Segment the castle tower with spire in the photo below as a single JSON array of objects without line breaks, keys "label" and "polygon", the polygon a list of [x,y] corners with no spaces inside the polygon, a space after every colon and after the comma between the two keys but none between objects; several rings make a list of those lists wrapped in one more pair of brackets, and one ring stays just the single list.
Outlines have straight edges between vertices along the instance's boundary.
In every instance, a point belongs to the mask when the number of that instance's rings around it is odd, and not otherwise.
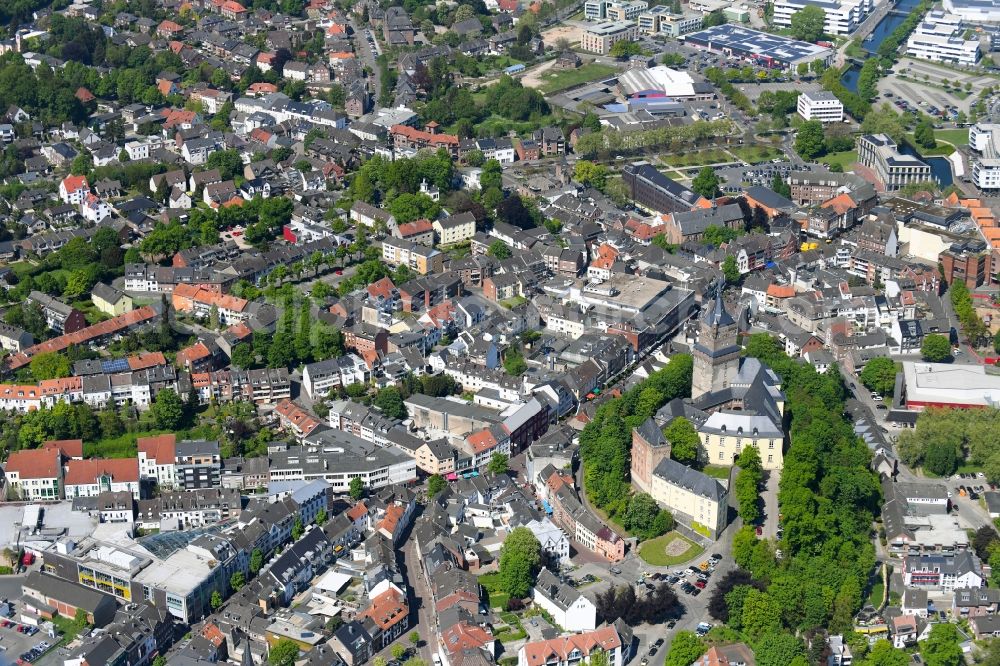
[{"label": "castle tower with spire", "polygon": [[738,324],[725,308],[722,298],[722,283],[720,282],[716,290],[713,301],[706,310],[700,322],[698,341],[692,349],[693,361],[692,398],[696,399],[707,393],[728,387],[738,368],[741,348],[738,342]]}]

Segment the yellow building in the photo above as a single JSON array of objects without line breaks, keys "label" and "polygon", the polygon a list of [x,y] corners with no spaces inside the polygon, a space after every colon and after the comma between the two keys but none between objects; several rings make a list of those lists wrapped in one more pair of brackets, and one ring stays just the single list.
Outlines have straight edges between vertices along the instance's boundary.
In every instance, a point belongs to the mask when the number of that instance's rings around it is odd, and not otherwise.
[{"label": "yellow building", "polygon": [[121,315],[133,310],[133,305],[132,298],[125,293],[103,283],[98,283],[92,288],[91,299],[95,306],[98,310],[113,317]]},{"label": "yellow building", "polygon": [[433,220],[433,227],[437,235],[438,243],[445,245],[449,245],[469,240],[476,234],[476,224],[475,217],[469,212],[464,212],[442,219]]},{"label": "yellow building", "polygon": [[664,458],[658,464],[653,472],[650,494],[657,502],[672,512],[677,521],[710,538],[716,538],[726,526],[728,506],[728,494],[726,489],[715,479],[669,458]]}]

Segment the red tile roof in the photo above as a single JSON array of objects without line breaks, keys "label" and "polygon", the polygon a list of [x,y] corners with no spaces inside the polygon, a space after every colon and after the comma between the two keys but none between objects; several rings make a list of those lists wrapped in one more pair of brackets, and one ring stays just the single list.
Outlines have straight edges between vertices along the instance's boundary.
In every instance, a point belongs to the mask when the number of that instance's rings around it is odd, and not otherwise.
[{"label": "red tile roof", "polygon": [[85,190],[89,190],[89,184],[87,178],[83,175],[78,176],[70,175],[63,180],[62,184],[65,190],[69,193],[75,192],[82,189]]},{"label": "red tile roof", "polygon": [[205,288],[200,285],[186,284],[177,284],[172,293],[172,299],[174,307],[179,310],[186,311],[191,309],[189,302],[196,302],[236,312],[241,312],[249,305],[247,300],[228,294],[220,294]]},{"label": "red tile roof", "polygon": [[71,485],[94,484],[101,476],[106,475],[110,476],[113,482],[138,482],[139,478],[138,459],[123,458],[121,459],[101,459],[71,460],[67,465],[67,471],[64,485]]},{"label": "red tile roof", "polygon": [[320,425],[320,421],[304,409],[289,399],[284,399],[274,408],[282,420],[287,422],[304,435],[307,435]]},{"label": "red tile roof", "polygon": [[406,619],[409,610],[404,597],[395,588],[390,588],[373,599],[370,607],[361,614],[369,618],[384,631],[388,630],[400,622]]},{"label": "red tile roof", "polygon": [[497,441],[492,433],[489,429],[484,429],[468,436],[466,440],[470,445],[475,453],[479,453],[493,448],[497,445]]},{"label": "red tile roof", "polygon": [[83,458],[83,439],[69,439],[67,440],[51,440],[42,443],[42,449],[54,449],[60,451],[61,455],[66,458]]},{"label": "red tile roof", "polygon": [[442,632],[441,638],[446,650],[450,654],[467,649],[478,649],[492,644],[495,640],[492,634],[481,627],[463,622],[458,622]]},{"label": "red tile roof", "polygon": [[401,135],[412,141],[416,141],[425,143],[429,145],[437,145],[442,146],[459,144],[459,138],[455,135],[451,135],[439,133],[434,134],[407,126],[401,125],[393,125],[390,129],[391,135]]},{"label": "red tile roof", "polygon": [[199,341],[193,345],[179,351],[176,357],[176,366],[189,368],[195,363],[200,360],[207,358],[211,356],[211,352],[205,344]]},{"label": "red tile roof", "polygon": [[79,101],[83,103],[87,103],[94,100],[95,96],[85,87],[79,87],[76,92],[75,96]]},{"label": "red tile roof", "polygon": [[127,358],[130,370],[138,370],[147,369],[152,367],[163,366],[167,365],[167,360],[162,352],[144,352]]},{"label": "red tile roof", "polygon": [[424,234],[433,232],[433,228],[431,222],[426,219],[419,219],[412,222],[405,223],[398,225],[398,231],[401,238],[405,239],[414,235]]},{"label": "red tile roof", "polygon": [[15,370],[28,364],[33,356],[42,353],[62,350],[74,345],[84,345],[92,340],[119,332],[158,316],[155,310],[150,306],[145,306],[71,333],[60,336],[30,347],[22,352],[11,357],[10,362],[10,368]]},{"label": "red tile roof", "polygon": [[369,512],[366,506],[363,502],[359,502],[345,512],[346,514],[351,521],[355,521],[364,516]]},{"label": "red tile roof", "polygon": [[838,215],[842,215],[856,207],[855,203],[848,194],[844,193],[837,196],[821,204],[821,208],[832,208]]},{"label": "red tile roof", "polygon": [[368,294],[373,298],[382,297],[383,300],[390,300],[393,291],[396,287],[390,278],[385,277],[375,282],[368,285],[367,290]]},{"label": "red tile roof", "polygon": [[384,517],[378,523],[378,529],[387,531],[390,535],[394,535],[405,512],[405,509],[397,504],[391,504],[386,509]]},{"label": "red tile roof", "polygon": [[176,459],[175,447],[176,443],[176,434],[169,433],[160,435],[147,437],[141,437],[137,439],[137,451],[145,453],[147,458],[156,461],[158,465],[173,464]]},{"label": "red tile roof", "polygon": [[20,479],[46,479],[59,478],[61,474],[61,461],[59,452],[54,449],[44,449],[40,449],[16,451],[11,453],[5,466],[6,473],[17,472]]},{"label": "red tile roof", "polygon": [[578,634],[565,636],[553,639],[527,643],[522,647],[525,657],[523,663],[527,666],[541,666],[554,657],[557,662],[568,662],[570,654],[577,650],[583,655],[590,655],[592,651],[597,650],[609,652],[621,647],[621,640],[614,626],[606,626],[594,631]]}]

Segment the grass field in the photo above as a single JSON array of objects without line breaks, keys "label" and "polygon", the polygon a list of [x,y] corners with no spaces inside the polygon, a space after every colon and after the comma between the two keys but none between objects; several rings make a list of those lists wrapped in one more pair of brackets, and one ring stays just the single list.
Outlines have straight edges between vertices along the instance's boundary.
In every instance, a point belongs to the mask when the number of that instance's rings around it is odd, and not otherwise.
[{"label": "grass field", "polygon": [[764,145],[745,145],[737,147],[731,149],[731,152],[736,155],[745,162],[752,164],[770,160],[781,156],[782,152],[776,148]]},{"label": "grass field", "polygon": [[[639,556],[646,562],[655,566],[670,566],[692,560],[702,553],[704,549],[677,532],[671,532],[664,535],[642,543],[639,547]],[[686,550],[680,551],[678,542],[684,542],[687,546]],[[672,554],[667,554],[670,547]]]},{"label": "grass field", "polygon": [[660,156],[660,160],[668,166],[677,167],[689,167],[731,162],[733,161],[733,157],[725,151],[720,149],[708,149],[705,150],[680,154],[672,154]]},{"label": "grass field", "polygon": [[935,130],[935,138],[939,141],[944,141],[949,143],[956,147],[963,146],[968,144],[968,129],[943,129],[939,130]]},{"label": "grass field", "polygon": [[606,77],[618,71],[615,67],[598,63],[591,63],[572,70],[566,70],[555,72],[546,72],[542,77],[544,83],[538,88],[542,92],[548,94],[560,91],[585,83]]},{"label": "grass field", "polygon": [[856,151],[847,151],[843,152],[829,154],[819,160],[821,162],[828,165],[838,164],[846,170],[849,169],[850,165],[856,162],[858,156]]},{"label": "grass field", "polygon": [[705,474],[714,478],[723,479],[728,479],[731,467],[720,465],[706,465],[702,472]]},{"label": "grass field", "polygon": [[500,580],[499,574],[495,573],[490,574],[485,574],[479,577],[479,584],[483,587],[487,594],[488,603],[491,608],[497,608],[504,609],[510,596],[502,589],[502,584]]},{"label": "grass field", "polygon": [[884,583],[880,577],[873,585],[868,598],[868,603],[876,608],[880,608],[885,592]]}]

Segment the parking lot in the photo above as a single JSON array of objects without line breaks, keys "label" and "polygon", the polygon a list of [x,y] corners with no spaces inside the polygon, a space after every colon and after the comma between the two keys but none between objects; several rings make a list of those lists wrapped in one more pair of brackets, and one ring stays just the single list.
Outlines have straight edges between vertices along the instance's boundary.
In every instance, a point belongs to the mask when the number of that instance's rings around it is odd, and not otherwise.
[{"label": "parking lot", "polygon": [[[995,77],[973,74],[965,74],[924,61],[904,58],[894,67],[894,73],[880,80],[878,86],[879,93],[882,100],[894,103],[899,100],[905,101],[911,108],[919,108],[924,110],[931,105],[940,109],[951,107],[967,113],[978,98],[979,91],[985,87],[997,85],[998,81]],[[958,93],[950,92],[944,88],[961,89]]]},{"label": "parking lot", "polygon": [[22,624],[15,621],[17,616],[16,612],[14,618],[0,620],[0,659],[0,663],[15,663],[20,660],[26,663],[35,663],[46,653],[51,650],[51,646],[58,642],[36,627]]}]

